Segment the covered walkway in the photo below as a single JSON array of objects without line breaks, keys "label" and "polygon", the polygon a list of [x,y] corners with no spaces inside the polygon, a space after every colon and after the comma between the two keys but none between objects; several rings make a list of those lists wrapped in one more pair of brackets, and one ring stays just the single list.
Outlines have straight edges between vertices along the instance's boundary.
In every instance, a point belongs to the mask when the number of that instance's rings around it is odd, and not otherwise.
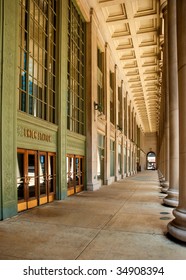
[{"label": "covered walkway", "polygon": [[186,245],[172,239],[167,234],[167,223],[173,219],[172,208],[163,206],[162,203],[165,195],[161,191],[158,179],[158,175],[156,171],[145,171],[121,181],[116,182],[109,186],[103,186],[100,190],[93,192],[83,192],[75,196],[72,196],[63,201],[56,201],[19,214],[16,216],[0,222],[0,259],[9,260],[29,259],[58,260],[62,259],[71,260],[77,259],[84,260],[96,259],[97,260],[123,259],[130,260],[137,259],[154,260],[152,259],[163,260],[186,259]]}]

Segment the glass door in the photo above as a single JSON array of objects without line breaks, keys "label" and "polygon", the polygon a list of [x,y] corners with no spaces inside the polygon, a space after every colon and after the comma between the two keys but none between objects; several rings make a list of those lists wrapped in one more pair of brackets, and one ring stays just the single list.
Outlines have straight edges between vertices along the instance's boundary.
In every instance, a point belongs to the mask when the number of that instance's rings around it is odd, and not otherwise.
[{"label": "glass door", "polygon": [[22,211],[37,206],[38,203],[37,198],[38,200],[37,185],[37,153],[34,151],[30,151],[26,150],[18,149],[17,156],[17,184],[18,206],[18,211]]},{"label": "glass door", "polygon": [[17,184],[18,206],[18,212],[49,202],[53,201],[55,199],[56,185],[56,157],[55,153],[41,152],[21,149],[17,149]]},{"label": "glass door", "polygon": [[67,155],[66,159],[67,169],[67,195],[69,196],[84,190],[84,158],[83,156],[71,155]]},{"label": "glass door", "polygon": [[27,151],[27,158],[26,158],[28,161],[26,167],[26,171],[25,178],[26,176],[27,193],[27,197],[28,209],[37,206],[38,204],[37,182],[37,177],[38,179],[37,172],[37,152],[35,151]]},{"label": "glass door", "polygon": [[55,188],[56,184],[56,155],[53,153],[48,153],[48,187],[47,191],[48,197],[48,202],[50,202],[54,200],[55,199],[56,187]]},{"label": "glass door", "polygon": [[18,206],[18,211],[22,211],[26,209],[27,209],[27,204],[26,199],[27,201],[26,194],[26,186],[25,170],[25,166],[26,158],[25,151],[19,149],[17,153],[17,188]]},{"label": "glass door", "polygon": [[40,205],[46,203],[47,203],[47,154],[44,152],[39,152],[39,174],[38,178],[39,184],[39,203]]},{"label": "glass door", "polygon": [[74,166],[74,155],[67,155],[66,159],[67,177],[67,195],[69,196],[75,193],[74,187],[75,183],[74,182],[75,174],[74,169],[75,171]]},{"label": "glass door", "polygon": [[75,156],[75,179],[76,177],[75,184],[75,192],[77,193],[83,191],[84,187],[84,165],[83,167],[84,163],[84,157],[80,156]]}]

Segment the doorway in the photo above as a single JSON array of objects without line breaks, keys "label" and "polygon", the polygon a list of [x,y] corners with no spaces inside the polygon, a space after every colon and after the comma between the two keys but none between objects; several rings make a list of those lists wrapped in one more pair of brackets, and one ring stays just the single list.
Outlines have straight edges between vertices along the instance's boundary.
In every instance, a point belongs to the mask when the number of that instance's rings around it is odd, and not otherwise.
[{"label": "doorway", "polygon": [[155,170],[156,168],[156,154],[153,152],[149,152],[147,155],[147,170]]},{"label": "doorway", "polygon": [[84,157],[82,156],[76,155],[72,155],[68,154],[66,158],[67,170],[67,195],[69,196],[80,192],[84,190]]},{"label": "doorway", "polygon": [[55,199],[56,179],[56,154],[48,152],[41,152],[32,150],[18,149],[17,152],[17,184],[18,206],[18,212],[32,208],[52,201]]}]

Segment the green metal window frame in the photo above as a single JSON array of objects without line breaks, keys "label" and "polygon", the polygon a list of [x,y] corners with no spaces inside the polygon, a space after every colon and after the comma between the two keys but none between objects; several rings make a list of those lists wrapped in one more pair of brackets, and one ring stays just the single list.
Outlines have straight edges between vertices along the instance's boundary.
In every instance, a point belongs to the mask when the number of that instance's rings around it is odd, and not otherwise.
[{"label": "green metal window frame", "polygon": [[42,0],[38,1],[34,0],[19,0],[20,8],[19,41],[19,110],[52,123],[56,123],[56,81],[57,41],[57,0]]},{"label": "green metal window frame", "polygon": [[85,49],[86,37],[85,30],[86,26],[84,21],[78,11],[73,2],[73,1],[69,0],[68,5],[68,67],[67,74],[68,85],[67,102],[67,129],[73,132],[83,135],[85,134]]}]

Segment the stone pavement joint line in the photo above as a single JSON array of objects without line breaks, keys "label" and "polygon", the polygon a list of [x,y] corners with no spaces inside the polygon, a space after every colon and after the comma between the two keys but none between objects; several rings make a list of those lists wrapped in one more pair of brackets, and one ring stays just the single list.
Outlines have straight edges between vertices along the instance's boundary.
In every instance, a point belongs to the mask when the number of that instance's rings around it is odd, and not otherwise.
[{"label": "stone pavement joint line", "polygon": [[172,214],[173,207],[165,207],[163,204],[163,199],[166,195],[161,192],[157,171],[145,171],[114,183],[108,186],[103,186],[98,190],[93,192],[89,191],[85,191],[61,201],[55,201],[51,203],[43,205],[21,213],[14,217],[0,222],[0,259],[5,260],[17,260],[21,259],[38,260],[110,260],[114,259],[133,260],[139,259],[150,260],[163,260],[186,259],[186,245],[175,240],[167,235],[167,224],[174,218]]}]

